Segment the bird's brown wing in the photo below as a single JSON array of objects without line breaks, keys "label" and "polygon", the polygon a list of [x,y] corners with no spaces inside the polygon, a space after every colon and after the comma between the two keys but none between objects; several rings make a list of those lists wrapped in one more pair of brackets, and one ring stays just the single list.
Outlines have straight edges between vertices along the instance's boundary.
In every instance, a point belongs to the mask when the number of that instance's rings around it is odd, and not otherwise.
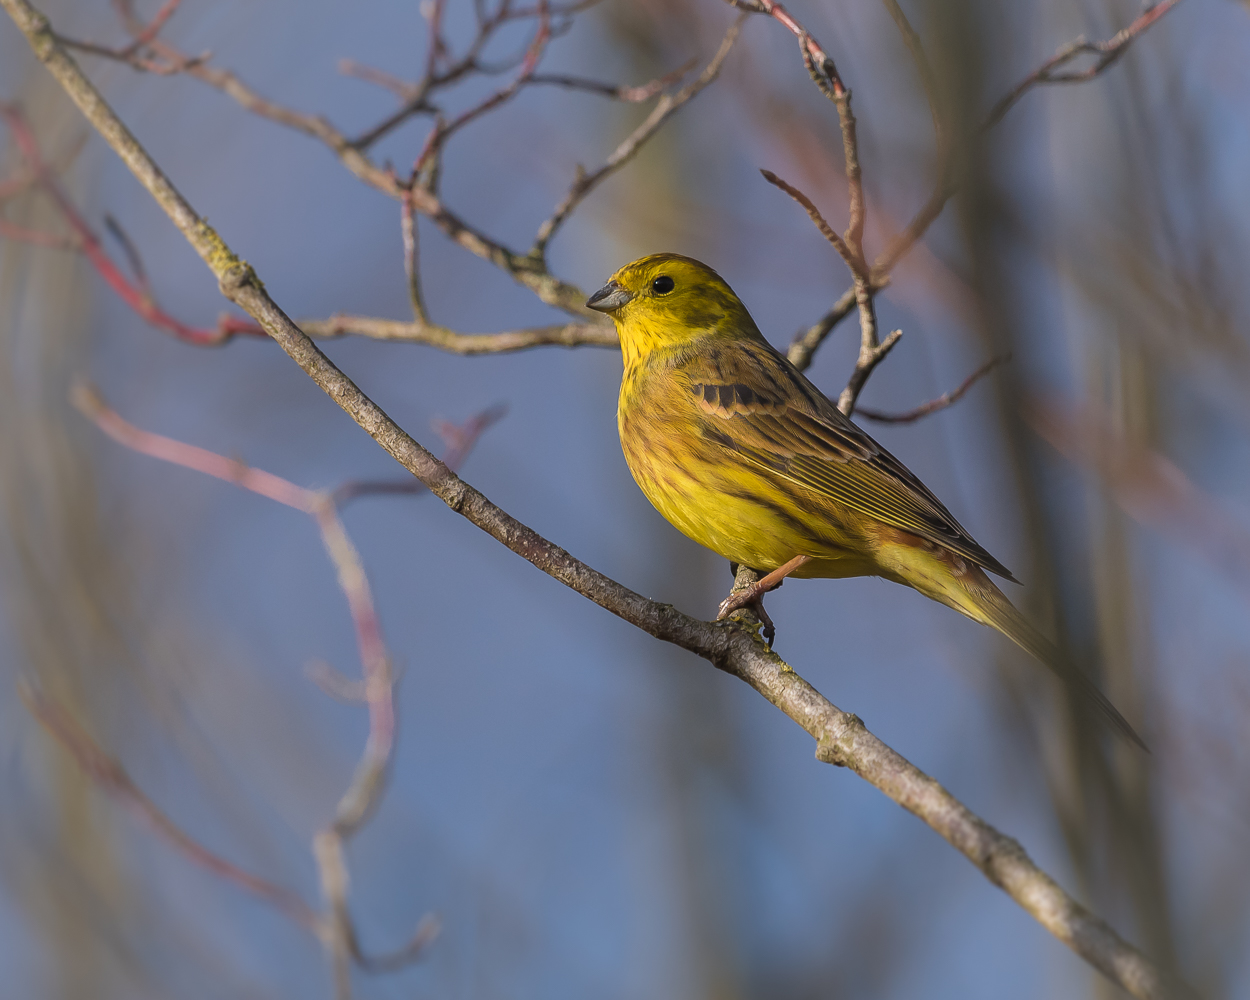
[{"label": "bird's brown wing", "polygon": [[845,416],[815,386],[766,343],[752,341],[698,353],[680,365],[680,374],[705,416],[703,435],[729,448],[746,460],[866,516],[916,535],[964,557],[1001,577],[1015,581],[1010,572],[972,538],[930,490],[905,466]]}]

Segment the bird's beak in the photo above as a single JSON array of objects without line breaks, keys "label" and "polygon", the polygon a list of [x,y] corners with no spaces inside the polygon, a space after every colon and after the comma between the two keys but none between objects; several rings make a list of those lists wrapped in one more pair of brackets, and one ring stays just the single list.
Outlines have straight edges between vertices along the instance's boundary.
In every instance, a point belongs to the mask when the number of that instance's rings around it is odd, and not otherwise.
[{"label": "bird's beak", "polygon": [[586,305],[590,308],[610,314],[634,298],[632,294],[615,281],[611,281],[588,299]]}]

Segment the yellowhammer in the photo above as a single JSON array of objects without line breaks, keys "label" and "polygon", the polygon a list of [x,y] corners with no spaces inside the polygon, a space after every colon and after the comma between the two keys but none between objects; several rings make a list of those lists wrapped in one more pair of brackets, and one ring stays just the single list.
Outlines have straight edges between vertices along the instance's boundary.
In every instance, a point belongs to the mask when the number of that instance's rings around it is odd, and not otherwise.
[{"label": "yellowhammer", "polygon": [[721,606],[719,619],[747,603],[762,607],[761,596],[787,576],[837,578],[873,575],[904,584],[1007,636],[1088,697],[1120,731],[1144,748],[1142,741],[1105,696],[1020,614],[983,571],[1014,580],[1009,571],[979,545],[914,474],[844,415],[781,354],[768,343],[737,296],[715,271],[692,258],[666,253],[647,256],[620,269],[586,304],[614,318],[625,361],[617,416],[623,452],[635,480],[660,513],[687,536],[734,562],[767,574],[754,588],[730,596]]}]

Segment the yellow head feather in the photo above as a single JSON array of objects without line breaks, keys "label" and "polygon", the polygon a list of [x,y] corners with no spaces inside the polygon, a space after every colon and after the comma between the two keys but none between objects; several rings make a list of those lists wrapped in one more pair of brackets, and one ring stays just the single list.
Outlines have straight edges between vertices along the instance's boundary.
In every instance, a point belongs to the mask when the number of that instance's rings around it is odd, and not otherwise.
[{"label": "yellow head feather", "polygon": [[626,265],[613,274],[608,284],[588,300],[588,305],[612,316],[620,337],[625,364],[629,367],[643,360],[653,352],[680,350],[697,340],[711,336],[762,339],[762,335],[745,307],[725,281],[710,267],[694,259],[674,253],[660,253],[647,256]]}]

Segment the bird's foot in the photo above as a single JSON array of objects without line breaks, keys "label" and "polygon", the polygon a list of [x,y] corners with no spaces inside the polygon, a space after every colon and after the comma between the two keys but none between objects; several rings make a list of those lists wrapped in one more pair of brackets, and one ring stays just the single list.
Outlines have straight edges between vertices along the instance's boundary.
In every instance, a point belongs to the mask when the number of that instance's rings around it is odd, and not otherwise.
[{"label": "bird's foot", "polygon": [[724,620],[737,611],[746,608],[752,612],[761,624],[763,637],[771,650],[775,639],[775,625],[764,606],[763,600],[764,594],[781,586],[781,581],[765,585],[766,577],[742,589],[732,593],[719,605],[717,620]]},{"label": "bird's foot", "polygon": [[775,639],[775,625],[765,609],[763,602],[763,591],[756,592],[756,584],[733,593],[722,602],[718,610],[717,621],[724,620],[737,611],[747,607],[761,623],[763,637],[771,650]]},{"label": "bird's foot", "polygon": [[717,620],[724,620],[737,610],[746,607],[751,607],[763,626],[763,635],[771,649],[775,636],[775,626],[763,606],[763,595],[780,587],[788,575],[810,560],[810,557],[801,555],[795,557],[780,567],[750,585],[731,593],[719,606]]}]

